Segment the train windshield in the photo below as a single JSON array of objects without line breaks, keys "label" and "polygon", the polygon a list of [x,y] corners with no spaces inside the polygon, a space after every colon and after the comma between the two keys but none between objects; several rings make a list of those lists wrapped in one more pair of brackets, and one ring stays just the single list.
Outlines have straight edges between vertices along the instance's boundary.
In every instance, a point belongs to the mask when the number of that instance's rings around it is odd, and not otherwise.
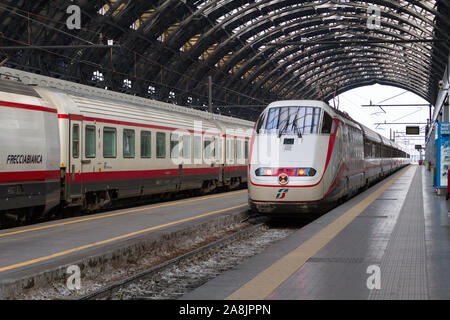
[{"label": "train windshield", "polygon": [[266,128],[265,127],[267,133],[292,134],[299,134],[303,135],[312,134],[318,134],[321,108],[317,107],[306,107],[302,106],[300,107],[276,107],[269,109],[267,117]]}]

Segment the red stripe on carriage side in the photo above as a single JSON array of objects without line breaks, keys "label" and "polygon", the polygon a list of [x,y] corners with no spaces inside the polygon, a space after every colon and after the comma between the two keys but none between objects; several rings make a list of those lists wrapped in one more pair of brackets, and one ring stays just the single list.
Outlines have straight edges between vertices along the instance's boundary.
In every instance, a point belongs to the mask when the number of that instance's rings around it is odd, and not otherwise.
[{"label": "red stripe on carriage side", "polygon": [[52,170],[48,171],[30,171],[8,172],[0,172],[0,183],[12,183],[27,182],[40,181],[55,180],[59,180],[60,176],[60,170]]},{"label": "red stripe on carriage side", "polygon": [[[67,173],[67,179],[72,182],[91,182],[108,181],[133,180],[151,178],[158,178],[178,176],[178,168],[176,169],[146,170],[132,171],[116,171],[106,172],[108,171],[97,172],[77,173],[74,175],[74,179],[71,179],[72,175],[71,173]],[[207,168],[182,168],[182,176],[186,176],[210,174],[218,174],[220,171],[220,167],[212,167]],[[245,171],[246,166],[238,166],[237,169],[231,169],[231,171]]]},{"label": "red stripe on carriage side", "polygon": [[166,170],[161,170],[119,171],[113,171],[109,172],[105,171],[99,172],[92,172],[76,173],[74,179],[71,178],[71,173],[67,173],[68,178],[73,182],[89,182],[108,181],[131,180],[160,177],[165,177],[176,176],[178,173],[178,169],[164,169]]},{"label": "red stripe on carriage side", "polygon": [[226,138],[234,138],[241,139],[250,140],[250,138],[248,137],[243,136],[239,136],[227,134],[222,134],[221,137]]},{"label": "red stripe on carriage side", "polygon": [[6,107],[24,109],[36,111],[40,111],[53,113],[57,113],[57,110],[55,109],[41,106],[25,104],[12,102],[4,101],[0,101],[0,107]]},{"label": "red stripe on carriage side", "polygon": [[225,167],[224,170],[226,172],[244,171],[248,170],[247,169],[247,166],[228,166],[230,167]]},{"label": "red stripe on carriage side", "polygon": [[209,168],[183,168],[182,171],[182,175],[195,175],[206,174],[210,174],[214,173],[215,174],[220,172],[220,167],[211,167]]}]

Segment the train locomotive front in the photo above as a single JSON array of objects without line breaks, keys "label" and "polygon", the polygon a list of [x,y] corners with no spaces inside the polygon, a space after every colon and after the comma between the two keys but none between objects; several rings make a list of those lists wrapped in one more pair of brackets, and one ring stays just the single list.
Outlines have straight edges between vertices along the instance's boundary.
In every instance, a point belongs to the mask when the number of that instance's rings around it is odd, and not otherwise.
[{"label": "train locomotive front", "polygon": [[[338,179],[338,175],[343,168],[342,164],[346,150],[340,138],[340,122],[339,117],[334,117],[331,109],[325,102],[309,100],[300,100],[296,101],[281,101],[270,104],[264,111],[256,124],[251,143],[251,155],[249,163],[249,204],[252,209],[262,213],[290,214],[295,213],[318,213],[326,210],[341,197],[345,191],[347,181]],[[354,140],[354,147],[363,149],[362,138]]]}]

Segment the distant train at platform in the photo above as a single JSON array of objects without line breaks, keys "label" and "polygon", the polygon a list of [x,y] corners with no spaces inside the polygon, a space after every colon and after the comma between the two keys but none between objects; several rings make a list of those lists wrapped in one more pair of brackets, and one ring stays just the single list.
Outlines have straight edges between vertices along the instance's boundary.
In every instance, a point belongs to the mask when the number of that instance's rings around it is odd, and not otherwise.
[{"label": "distant train at platform", "polygon": [[[1,79],[0,84],[0,226],[12,220],[27,221],[50,214],[63,208],[76,207],[90,211],[109,207],[114,200],[134,198],[145,198],[154,195],[163,196],[183,192],[201,194],[210,192],[217,188],[234,189],[246,183],[250,136],[254,123],[249,121],[207,113],[157,101],[116,93],[111,95],[121,95],[120,99],[111,98],[47,87],[26,85],[17,81]],[[92,88],[91,92],[102,89]]]},{"label": "distant train at platform", "polygon": [[410,163],[410,157],[405,148],[371,130],[353,119],[345,113],[331,107],[322,101],[308,100],[298,100],[296,101],[282,101],[271,103],[262,113],[256,123],[251,140],[248,183],[249,197],[249,204],[253,211],[273,215],[299,215],[320,214],[379,180]]}]

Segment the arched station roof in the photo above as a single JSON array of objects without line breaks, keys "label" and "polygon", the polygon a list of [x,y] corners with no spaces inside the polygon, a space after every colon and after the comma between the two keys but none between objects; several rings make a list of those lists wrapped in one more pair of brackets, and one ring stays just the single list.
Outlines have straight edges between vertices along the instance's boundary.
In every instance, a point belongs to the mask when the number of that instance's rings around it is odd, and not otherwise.
[{"label": "arched station roof", "polygon": [[[213,104],[216,112],[227,113],[244,118],[254,119],[261,107],[274,100],[287,99],[322,99],[326,101],[338,94],[357,87],[376,83],[397,86],[413,92],[431,103],[435,102],[438,92],[438,83],[442,78],[448,61],[450,41],[450,2],[446,0],[378,0],[364,1],[330,0],[303,1],[299,0],[85,0],[76,1],[58,0],[48,1],[0,0],[0,47],[36,45],[37,46],[64,45],[64,48],[0,50],[8,66],[74,81],[183,105],[202,106],[207,104],[207,79],[211,75],[213,84]],[[81,8],[81,29],[69,30],[65,22],[70,15],[66,11],[67,7],[75,4]],[[86,48],[79,45],[104,44],[110,39],[121,48]]]}]

